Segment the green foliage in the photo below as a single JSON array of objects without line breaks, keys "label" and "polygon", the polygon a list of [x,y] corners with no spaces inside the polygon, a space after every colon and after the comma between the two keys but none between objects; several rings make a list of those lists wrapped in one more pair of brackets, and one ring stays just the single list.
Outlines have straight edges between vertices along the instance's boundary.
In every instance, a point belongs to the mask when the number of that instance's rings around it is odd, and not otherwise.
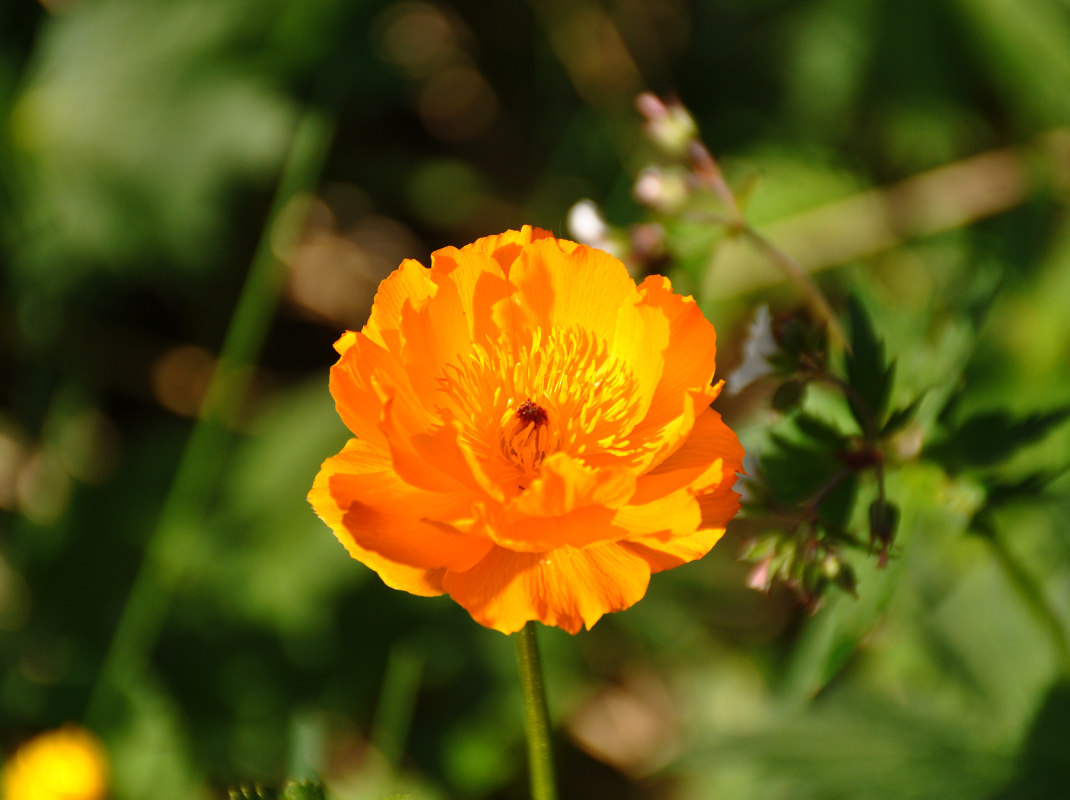
[{"label": "green foliage", "polygon": [[852,296],[849,303],[851,348],[845,355],[845,369],[848,383],[853,390],[847,396],[851,411],[866,437],[881,429],[891,393],[895,369],[895,363],[886,361],[884,344],[877,336],[865,309],[856,297]]},{"label": "green foliage", "polygon": [[965,469],[991,467],[1011,458],[1022,448],[1040,441],[1070,416],[1070,407],[1043,412],[1033,412],[1017,418],[1005,410],[982,412],[971,416],[945,433],[926,449],[926,455],[954,472]]}]

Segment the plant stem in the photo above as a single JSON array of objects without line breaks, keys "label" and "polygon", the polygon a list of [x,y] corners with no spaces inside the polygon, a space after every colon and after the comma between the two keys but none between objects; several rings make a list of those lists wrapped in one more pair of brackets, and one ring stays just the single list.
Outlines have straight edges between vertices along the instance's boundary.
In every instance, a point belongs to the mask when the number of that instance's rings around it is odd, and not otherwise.
[{"label": "plant stem", "polygon": [[373,743],[384,757],[392,772],[397,772],[401,764],[417,695],[419,690],[424,659],[422,653],[413,646],[405,644],[394,644],[389,653],[379,700],[375,710],[371,739]]},{"label": "plant stem", "polygon": [[781,270],[819,319],[827,324],[830,335],[841,345],[850,350],[849,342],[827,300],[810,275],[784,250],[779,247],[754,228],[744,222],[738,230],[762,253]]},{"label": "plant stem", "polygon": [[525,707],[525,729],[528,747],[530,775],[533,800],[556,800],[557,796],[550,738],[550,729],[543,677],[536,639],[536,623],[532,621],[515,634],[522,689]]},{"label": "plant stem", "polygon": [[310,190],[318,180],[334,128],[334,119],[315,108],[308,108],[298,122],[268,218],[255,253],[196,424],[183,453],[156,526],[145,547],[145,555],[127,599],[87,706],[86,721],[97,726],[117,693],[145,678],[149,654],[165,620],[173,591],[181,582],[214,489],[221,479],[231,432],[246,398],[251,366],[267,333],[284,280],[284,269],[272,251],[271,233],[285,205],[299,193]]}]

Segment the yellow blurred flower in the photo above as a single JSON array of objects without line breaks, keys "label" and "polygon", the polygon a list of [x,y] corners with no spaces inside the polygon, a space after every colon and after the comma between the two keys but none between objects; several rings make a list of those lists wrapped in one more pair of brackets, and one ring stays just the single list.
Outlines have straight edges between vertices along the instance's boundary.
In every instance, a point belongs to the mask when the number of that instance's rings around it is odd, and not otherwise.
[{"label": "yellow blurred flower", "polygon": [[102,800],[106,795],[108,783],[108,767],[106,754],[101,744],[92,733],[76,726],[70,725],[57,730],[44,733],[23,744],[4,766],[0,796],[4,800]]}]

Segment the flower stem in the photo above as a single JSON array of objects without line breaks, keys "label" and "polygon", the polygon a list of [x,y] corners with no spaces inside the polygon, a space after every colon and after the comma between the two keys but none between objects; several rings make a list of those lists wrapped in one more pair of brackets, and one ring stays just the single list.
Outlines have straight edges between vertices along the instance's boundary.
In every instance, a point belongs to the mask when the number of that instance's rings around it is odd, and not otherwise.
[{"label": "flower stem", "polygon": [[522,689],[525,707],[525,728],[528,747],[530,775],[533,800],[556,800],[557,796],[550,739],[550,726],[541,665],[538,652],[535,622],[531,621],[515,634]]}]

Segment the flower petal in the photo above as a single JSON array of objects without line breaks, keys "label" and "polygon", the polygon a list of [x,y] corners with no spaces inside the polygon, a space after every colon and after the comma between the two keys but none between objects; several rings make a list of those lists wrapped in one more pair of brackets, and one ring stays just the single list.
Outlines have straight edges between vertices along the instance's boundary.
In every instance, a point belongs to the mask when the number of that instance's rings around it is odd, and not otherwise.
[{"label": "flower petal", "polygon": [[343,473],[356,474],[390,470],[390,459],[367,443],[357,439],[351,439],[341,453],[325,461],[308,496],[309,501],[316,513],[331,529],[353,558],[374,570],[387,586],[422,596],[435,596],[443,593],[441,581],[445,569],[427,569],[393,560],[360,546],[343,521],[349,509],[348,498],[335,496],[330,488],[333,476]]},{"label": "flower petal", "polygon": [[674,568],[699,559],[705,556],[721,538],[725,532],[724,528],[710,528],[697,531],[685,536],[677,536],[665,539],[654,537],[641,538],[620,543],[623,548],[645,560],[652,573]]},{"label": "flower petal", "polygon": [[584,465],[581,461],[563,452],[557,452],[546,457],[542,464],[540,475],[524,492],[517,496],[511,509],[519,514],[543,517],[556,517],[583,506],[592,505],[616,508],[627,502],[634,492],[636,476],[626,469],[613,467],[594,469]]},{"label": "flower petal", "polygon": [[740,495],[732,489],[730,485],[726,484],[715,491],[698,496],[702,517],[702,529],[718,530],[725,528],[730,520],[735,516],[739,509],[740,503]]},{"label": "flower petal", "polygon": [[497,543],[513,550],[529,552],[540,552],[563,546],[584,547],[597,542],[612,541],[626,537],[629,529],[613,524],[615,509],[625,504],[634,491],[636,477],[628,469],[617,467],[593,469],[561,451],[548,457],[543,464],[540,476],[526,489],[514,497],[501,513],[488,512],[485,522],[486,534]]},{"label": "flower petal", "polygon": [[652,572],[658,572],[703,558],[723,536],[728,522],[739,509],[739,495],[726,484],[717,490],[697,497],[703,520],[699,529],[687,535],[667,535],[659,534],[637,538],[620,543],[622,547],[646,560]]},{"label": "flower petal", "polygon": [[[492,323],[491,311],[494,306],[515,292],[515,287],[508,280],[501,264],[493,255],[466,248],[459,250],[450,247],[432,254],[432,275],[441,292],[450,299],[454,316],[447,324],[455,325],[466,322],[471,341],[484,341],[497,338],[497,332]],[[440,322],[446,322],[445,317],[439,317]]]},{"label": "flower petal", "polygon": [[[370,464],[383,465],[383,456],[368,459],[354,472],[345,458],[330,467],[341,467],[327,477],[327,485],[335,505],[344,512],[340,520],[341,526],[358,546],[393,561],[425,569],[466,569],[483,557],[492,546],[484,537],[463,535],[449,524],[455,521],[463,522],[471,515],[472,505],[467,492],[442,493],[426,491],[405,483],[392,468],[369,471]],[[349,453],[361,452],[358,446]]]},{"label": "flower petal", "polygon": [[386,441],[379,429],[379,421],[382,410],[382,402],[373,385],[372,376],[377,372],[396,372],[396,378],[403,377],[388,351],[362,334],[348,332],[334,345],[341,355],[330,371],[329,390],[335,401],[337,412],[346,426],[359,438],[380,446],[385,446]]},{"label": "flower petal", "polygon": [[405,259],[399,267],[380,283],[373,304],[370,316],[362,331],[372,341],[395,353],[399,352],[400,348],[397,336],[402,310],[406,305],[420,307],[434,295],[436,288],[431,280],[429,270],[414,259]]},{"label": "flower petal", "polygon": [[575,633],[583,627],[591,628],[603,614],[629,607],[642,598],[649,582],[650,567],[645,559],[614,542],[581,549],[565,547],[542,553],[518,553],[499,547],[493,548],[483,560],[467,571],[446,573],[442,587],[481,624],[507,634],[517,631],[531,619]]},{"label": "flower petal", "polygon": [[554,239],[541,239],[526,247],[509,271],[509,278],[519,289],[519,300],[530,312],[534,323],[547,329],[572,327],[582,329],[604,341],[611,342],[615,333],[619,309],[625,305],[634,305],[638,299],[638,292],[623,263],[603,251]]},{"label": "flower petal", "polygon": [[392,459],[393,468],[402,479],[416,487],[435,492],[453,492],[465,487],[481,492],[487,492],[500,499],[502,491],[487,479],[475,457],[460,444],[456,425],[443,425],[429,416],[410,393],[398,392],[385,398],[380,426]]},{"label": "flower petal", "polygon": [[685,488],[652,501],[640,504],[630,504],[617,510],[613,519],[613,524],[628,532],[628,541],[643,536],[656,535],[662,537],[686,536],[696,530],[702,522],[702,513],[700,505],[691,491]]},{"label": "flower petal", "polygon": [[707,321],[692,297],[674,294],[669,280],[661,276],[650,276],[638,287],[643,304],[660,310],[670,323],[669,345],[665,352],[664,370],[650,412],[652,417],[667,418],[680,414],[679,405],[686,391],[707,386],[711,383],[715,371],[716,335],[713,325]]},{"label": "flower petal", "polygon": [[539,239],[553,239],[552,233],[546,230],[529,225],[525,225],[519,230],[510,230],[498,235],[483,237],[464,247],[461,251],[469,251],[489,255],[496,259],[506,273],[517,258],[524,247]]},{"label": "flower petal", "polygon": [[696,420],[689,434],[681,446],[666,459],[638,479],[636,493],[632,502],[644,503],[666,495],[686,486],[699,490],[705,489],[726,479],[731,483],[735,480],[734,473],[742,471],[743,449],[734,433],[724,423],[719,413],[707,407]]}]

